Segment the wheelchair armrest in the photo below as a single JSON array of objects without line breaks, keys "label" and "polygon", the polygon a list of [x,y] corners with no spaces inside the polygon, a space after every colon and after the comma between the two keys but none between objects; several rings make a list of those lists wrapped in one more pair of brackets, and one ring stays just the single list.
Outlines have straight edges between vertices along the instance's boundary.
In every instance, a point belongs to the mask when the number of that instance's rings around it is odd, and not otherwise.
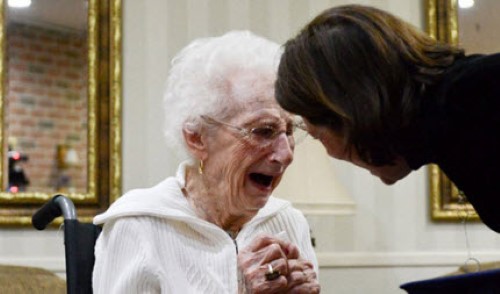
[{"label": "wheelchair armrest", "polygon": [[52,222],[56,217],[63,216],[65,220],[76,219],[76,210],[72,201],[68,197],[58,194],[60,195],[56,195],[35,212],[32,217],[32,223],[35,228],[39,230],[44,230],[48,224]]}]

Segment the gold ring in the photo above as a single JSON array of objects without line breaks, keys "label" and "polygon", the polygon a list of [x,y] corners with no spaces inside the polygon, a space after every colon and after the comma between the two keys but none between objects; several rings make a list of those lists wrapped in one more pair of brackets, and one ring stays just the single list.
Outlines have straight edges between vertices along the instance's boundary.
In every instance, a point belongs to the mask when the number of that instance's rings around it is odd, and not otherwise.
[{"label": "gold ring", "polygon": [[275,280],[280,277],[280,273],[279,271],[275,271],[270,263],[268,264],[267,265],[268,269],[266,273],[265,272],[265,277],[267,281],[271,281]]}]

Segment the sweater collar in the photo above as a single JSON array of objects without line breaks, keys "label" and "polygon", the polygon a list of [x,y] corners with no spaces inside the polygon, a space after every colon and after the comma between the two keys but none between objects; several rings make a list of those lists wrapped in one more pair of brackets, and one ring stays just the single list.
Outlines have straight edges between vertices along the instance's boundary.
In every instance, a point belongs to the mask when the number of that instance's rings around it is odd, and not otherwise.
[{"label": "sweater collar", "polygon": [[[181,190],[185,185],[185,181],[186,167],[191,163],[188,161],[183,161],[178,168],[175,177],[170,177],[153,187],[145,189],[137,189],[129,191],[112,204],[106,212],[95,217],[94,224],[101,224],[121,217],[132,216],[151,216],[160,218],[175,219],[199,223],[206,222],[198,217],[191,208],[187,200],[184,196]],[[276,198],[271,196],[266,204],[248,224],[261,221],[272,216],[291,205],[288,201]]]}]

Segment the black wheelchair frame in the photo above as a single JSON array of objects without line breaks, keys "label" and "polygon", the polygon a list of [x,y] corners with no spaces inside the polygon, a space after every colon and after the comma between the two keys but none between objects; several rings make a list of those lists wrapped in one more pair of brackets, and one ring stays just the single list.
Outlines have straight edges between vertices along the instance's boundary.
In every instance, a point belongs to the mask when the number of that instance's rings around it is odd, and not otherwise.
[{"label": "black wheelchair frame", "polygon": [[94,253],[94,249],[95,243],[101,231],[101,227],[87,223],[79,223],[75,207],[71,199],[58,193],[33,214],[32,219],[32,223],[35,228],[39,230],[44,230],[56,217],[63,216],[64,220],[64,236],[67,294],[87,294],[92,293],[92,273],[95,260]]}]

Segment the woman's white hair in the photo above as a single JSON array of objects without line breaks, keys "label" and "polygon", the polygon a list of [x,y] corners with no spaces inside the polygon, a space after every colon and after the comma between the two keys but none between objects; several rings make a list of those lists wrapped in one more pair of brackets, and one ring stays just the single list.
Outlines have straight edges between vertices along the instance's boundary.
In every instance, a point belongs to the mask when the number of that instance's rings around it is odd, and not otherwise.
[{"label": "woman's white hair", "polygon": [[167,143],[181,160],[191,157],[186,147],[182,132],[183,127],[195,131],[199,130],[202,122],[200,115],[207,115],[220,118],[228,114],[226,106],[231,104],[229,99],[240,98],[231,96],[227,86],[232,75],[238,72],[250,72],[270,79],[274,82],[281,52],[280,46],[276,43],[247,31],[232,31],[218,37],[202,38],[192,42],[182,50],[173,58],[164,96],[164,104],[165,118],[164,133]]}]

